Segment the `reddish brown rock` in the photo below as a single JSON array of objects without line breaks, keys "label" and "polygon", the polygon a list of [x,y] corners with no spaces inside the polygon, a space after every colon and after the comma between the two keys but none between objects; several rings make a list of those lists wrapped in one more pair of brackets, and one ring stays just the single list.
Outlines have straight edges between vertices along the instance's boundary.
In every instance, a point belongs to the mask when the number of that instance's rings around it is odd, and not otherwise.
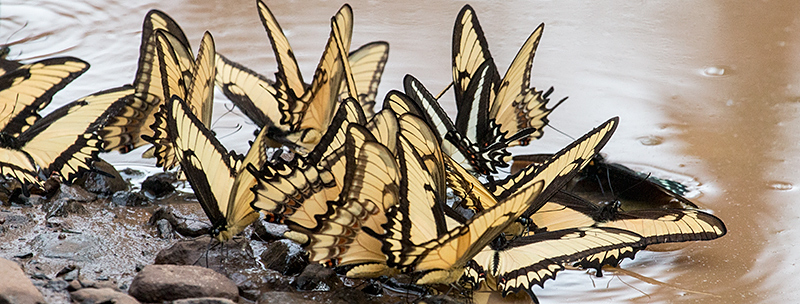
[{"label": "reddish brown rock", "polygon": [[110,288],[103,288],[99,289],[91,288],[84,288],[70,293],[71,299],[73,302],[80,303],[105,303],[128,304],[138,304],[139,302],[133,297]]},{"label": "reddish brown rock", "polygon": [[0,277],[3,280],[3,284],[0,284],[0,303],[18,303],[22,304],[35,303],[44,303],[44,299],[42,295],[33,284],[30,279],[26,276],[17,263],[6,259],[0,258]]},{"label": "reddish brown rock", "polygon": [[223,275],[210,269],[197,266],[159,265],[148,265],[134,278],[128,291],[130,295],[142,302],[160,302],[191,298],[208,297],[217,297],[226,298],[234,301],[238,301],[238,289],[234,282]]}]

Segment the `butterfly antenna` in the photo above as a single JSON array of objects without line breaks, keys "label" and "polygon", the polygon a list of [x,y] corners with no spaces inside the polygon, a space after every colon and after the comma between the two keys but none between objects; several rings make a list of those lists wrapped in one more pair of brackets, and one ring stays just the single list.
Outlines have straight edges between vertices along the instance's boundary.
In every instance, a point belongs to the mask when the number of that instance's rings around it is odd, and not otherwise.
[{"label": "butterfly antenna", "polygon": [[636,187],[645,182],[650,178],[652,173],[648,173],[646,176],[639,181],[630,186],[619,194],[624,193]]},{"label": "butterfly antenna", "polygon": [[611,194],[612,199],[616,199],[616,196],[614,192],[612,183],[611,182],[610,174],[610,170],[607,166],[606,169],[606,182],[608,183],[608,187]]},{"label": "butterfly antenna", "polygon": [[[18,43],[24,42],[24,39],[11,42],[8,41],[12,38],[10,37],[12,37],[18,33],[28,25],[28,21],[26,21],[22,26],[8,36],[6,40],[5,44],[2,44],[3,48],[8,48],[8,46],[14,45]],[[5,58],[5,56],[9,54],[7,53],[3,54],[3,56],[0,56],[0,58]]]},{"label": "butterfly antenna", "polygon": [[211,125],[212,129],[220,120],[221,122],[222,118],[228,114],[233,113],[233,108],[234,110],[235,106],[233,106],[230,108],[228,108],[228,104],[224,104],[223,107],[224,107],[226,111],[222,114],[217,117],[213,122]]},{"label": "butterfly antenna", "polygon": [[549,123],[548,123],[544,126],[548,127],[553,130],[560,134],[564,135],[565,136],[573,141],[575,141],[575,138],[564,132],[554,127]]},{"label": "butterfly antenna", "polygon": [[[621,276],[619,276],[615,273],[614,277],[615,277],[621,282],[631,288],[650,298],[651,298],[651,296],[645,292],[624,281],[621,278]],[[611,279],[610,281],[609,279],[609,287],[610,285]]]},{"label": "butterfly antenna", "polygon": [[234,128],[234,130],[225,135],[219,136],[218,135],[218,139],[223,139],[233,135],[234,134],[240,131],[243,127],[242,125],[237,123],[233,128]]},{"label": "butterfly antenna", "polygon": [[437,100],[443,96],[453,85],[453,82],[450,82],[440,93],[435,96],[436,101]]}]

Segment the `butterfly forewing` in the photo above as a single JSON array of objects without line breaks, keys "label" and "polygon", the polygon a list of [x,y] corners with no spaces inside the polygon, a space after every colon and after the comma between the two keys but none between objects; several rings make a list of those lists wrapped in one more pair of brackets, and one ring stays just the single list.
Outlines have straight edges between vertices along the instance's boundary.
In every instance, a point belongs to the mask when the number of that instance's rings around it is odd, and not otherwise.
[{"label": "butterfly forewing", "polygon": [[230,60],[217,53],[216,68],[216,84],[227,98],[233,102],[238,108],[260,128],[267,126],[271,126],[285,129],[286,127],[280,123],[281,117],[281,113],[278,109],[280,104],[276,96],[287,97],[287,95],[279,95],[274,86],[274,82],[250,69]]},{"label": "butterfly forewing", "polygon": [[105,125],[109,118],[117,114],[125,105],[128,96],[133,93],[133,87],[125,86],[95,93],[63,106],[44,117],[20,135],[17,140],[21,145],[21,150],[25,151],[40,168],[47,169],[47,173],[52,172],[58,172],[69,181],[73,180],[82,172],[92,169],[92,163],[102,149],[102,141],[96,132]]},{"label": "butterfly forewing", "polygon": [[[369,43],[350,53],[348,58],[350,63],[353,77],[358,93],[358,99],[368,119],[375,113],[374,106],[377,93],[377,89],[386,63],[388,59],[389,46],[387,42],[380,41]],[[343,99],[349,95],[345,92],[346,88],[344,82],[342,85],[340,99]]]},{"label": "butterfly forewing", "polygon": [[453,35],[453,47],[452,51],[453,63],[453,78],[457,102],[465,99],[464,95],[476,70],[486,60],[492,58],[488,49],[488,44],[485,37],[476,15],[471,6],[465,5],[458,14],[455,23]]},{"label": "butterfly forewing", "polygon": [[278,64],[278,84],[288,93],[290,93],[293,98],[297,98],[303,95],[306,86],[303,81],[301,73],[292,49],[281,28],[274,16],[263,1],[259,0],[257,4],[259,11],[259,16],[271,42]]},{"label": "butterfly forewing", "polygon": [[13,71],[0,76],[0,116],[0,131],[10,136],[17,136],[40,118],[38,112],[46,107],[52,99],[53,95],[88,69],[89,64],[79,59],[71,57],[61,57],[42,60],[38,62],[24,65]]},{"label": "butterfly forewing", "polygon": [[552,158],[540,166],[530,166],[523,170],[502,180],[489,184],[489,188],[497,199],[505,199],[514,193],[516,189],[542,180],[545,185],[543,192],[525,215],[529,216],[539,208],[577,174],[600,150],[610,138],[618,124],[618,118],[615,117],[604,123],[555,154]]}]

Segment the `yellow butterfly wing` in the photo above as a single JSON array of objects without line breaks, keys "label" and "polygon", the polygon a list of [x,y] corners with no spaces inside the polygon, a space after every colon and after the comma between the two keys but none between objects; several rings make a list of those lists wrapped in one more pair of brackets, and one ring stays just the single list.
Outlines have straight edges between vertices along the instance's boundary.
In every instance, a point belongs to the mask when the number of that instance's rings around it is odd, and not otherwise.
[{"label": "yellow butterfly wing", "polygon": [[[125,104],[127,99],[133,92],[133,88],[128,86],[98,92],[82,98],[61,107],[38,121],[15,139],[18,146],[16,151],[21,151],[28,155],[31,163],[35,164],[47,174],[57,172],[67,180],[72,181],[82,173],[93,168],[92,164],[102,149],[102,141],[97,134],[98,130],[103,127],[110,116],[116,115]],[[25,175],[22,179],[32,182]]]},{"label": "yellow butterfly wing", "polygon": [[45,59],[35,63],[23,65],[15,70],[0,76],[0,130],[10,136],[17,136],[40,118],[38,112],[46,107],[50,102],[54,94],[76,78],[89,68],[89,64],[79,59],[71,57],[60,57],[58,58]]}]

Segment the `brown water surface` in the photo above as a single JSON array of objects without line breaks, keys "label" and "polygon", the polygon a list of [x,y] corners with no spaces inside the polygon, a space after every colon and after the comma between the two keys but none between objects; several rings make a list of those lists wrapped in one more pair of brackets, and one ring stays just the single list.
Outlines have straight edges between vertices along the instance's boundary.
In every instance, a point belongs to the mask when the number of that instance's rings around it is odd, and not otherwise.
[{"label": "brown water surface", "polygon": [[[728,225],[728,236],[669,253],[640,253],[635,260],[622,263],[624,268],[683,289],[652,285],[626,275],[592,278],[580,271],[565,272],[537,293],[543,303],[625,301],[629,302],[776,303],[797,301],[800,296],[796,262],[800,231],[793,228],[800,220],[798,184],[800,122],[800,2],[786,1],[611,1],[585,3],[554,1],[471,2],[479,17],[496,62],[503,72],[529,34],[541,21],[547,24],[536,58],[532,81],[538,88],[556,87],[553,98],[570,97],[550,118],[553,126],[575,138],[612,116],[621,116],[621,127],[604,151],[613,161],[696,185],[694,201],[718,215]],[[98,1],[13,0],[0,2],[0,43],[31,39],[12,46],[11,58],[31,59],[57,55],[72,55],[92,63],[92,69],[56,96],[56,105],[93,92],[131,82],[135,73],[142,19],[148,10],[155,7],[169,13],[183,28],[195,48],[206,29],[214,35],[218,52],[271,77],[276,68],[271,48],[261,25],[253,1],[186,1],[164,2]],[[434,92],[442,89],[450,82],[451,38],[454,19],[463,2],[433,1],[425,4],[351,1],[355,16],[353,47],[375,40],[387,40],[392,48],[379,96],[391,89],[401,89],[403,74],[414,74]],[[272,1],[268,4],[288,36],[307,80],[311,78],[329,31],[329,19],[343,3],[335,2]],[[244,153],[252,128],[241,113],[227,111],[231,104],[217,91],[214,128],[228,147]],[[572,140],[549,129],[543,139],[514,153],[552,152]],[[151,167],[152,163],[139,159],[135,153],[106,157],[118,166]],[[442,99],[447,110],[454,114],[451,92]]]}]

